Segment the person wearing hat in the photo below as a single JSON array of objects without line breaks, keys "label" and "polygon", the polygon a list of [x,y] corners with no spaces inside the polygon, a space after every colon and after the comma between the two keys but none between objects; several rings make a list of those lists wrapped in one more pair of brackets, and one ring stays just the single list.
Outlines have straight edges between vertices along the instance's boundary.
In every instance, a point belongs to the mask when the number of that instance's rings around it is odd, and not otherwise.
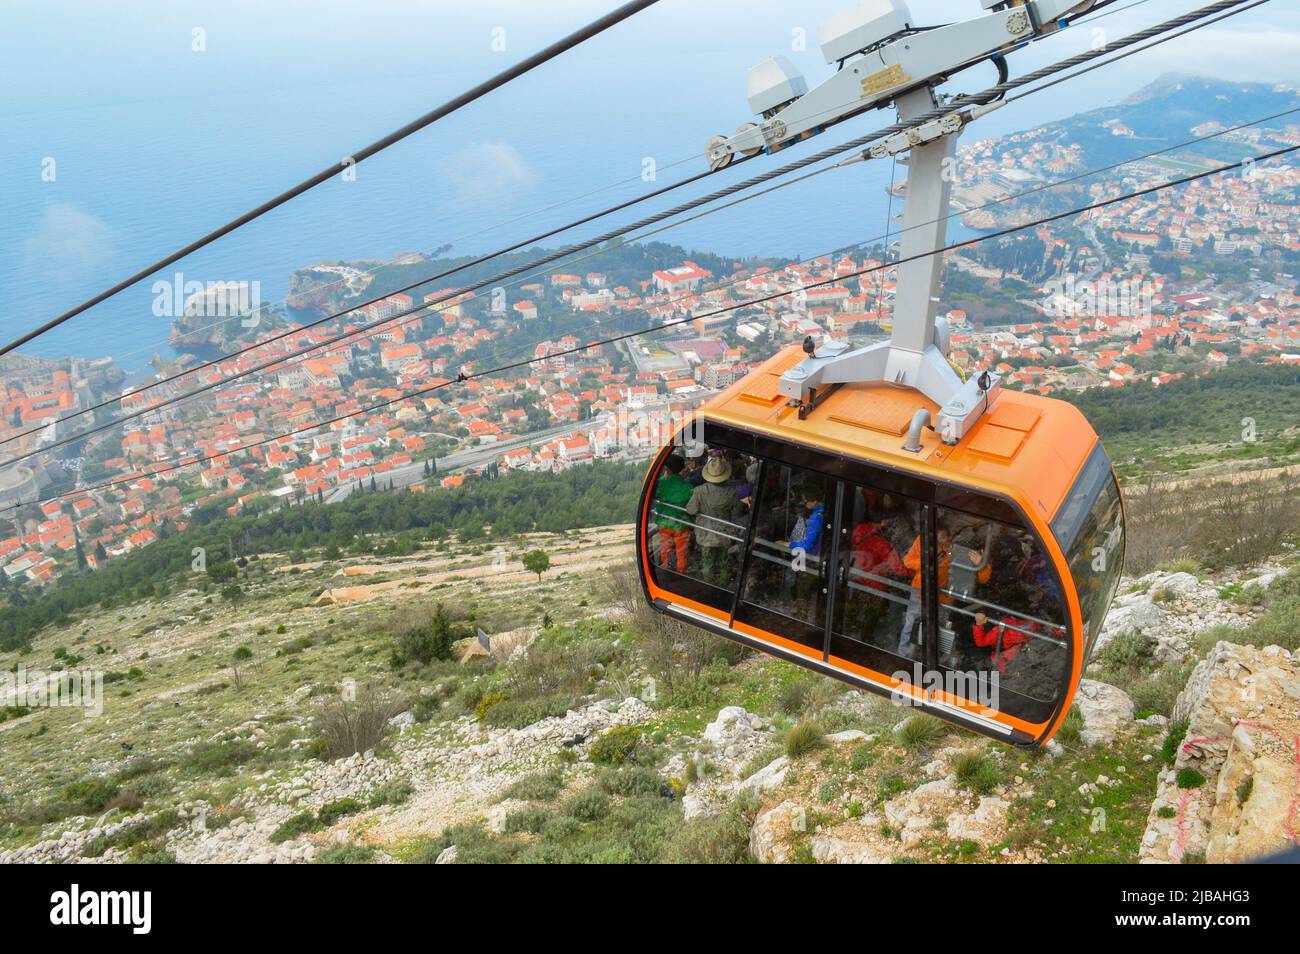
[{"label": "person wearing hat", "polygon": [[731,467],[725,457],[709,457],[701,470],[702,482],[693,492],[686,509],[689,514],[696,519],[695,540],[701,551],[702,578],[706,581],[724,587],[730,585],[732,572],[728,552],[744,528],[738,524],[744,517],[744,508],[734,486],[729,485],[732,474]]}]

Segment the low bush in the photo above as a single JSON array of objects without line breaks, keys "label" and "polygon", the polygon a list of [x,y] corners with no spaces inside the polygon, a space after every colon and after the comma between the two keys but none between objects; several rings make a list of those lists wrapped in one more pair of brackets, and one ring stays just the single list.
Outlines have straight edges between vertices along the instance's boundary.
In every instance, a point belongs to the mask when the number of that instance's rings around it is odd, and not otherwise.
[{"label": "low bush", "polygon": [[194,772],[207,774],[226,775],[231,774],[234,770],[258,757],[259,751],[254,743],[246,740],[232,741],[222,741],[198,743],[190,749],[183,761],[184,767]]},{"label": "low bush", "polygon": [[361,845],[349,843],[332,847],[327,849],[316,856],[313,863],[320,864],[368,864],[375,863],[377,850],[373,845]]},{"label": "low bush", "polygon": [[504,790],[503,799],[550,802],[555,800],[565,787],[564,776],[558,771],[550,771],[525,776],[517,780]]},{"label": "low bush", "polygon": [[804,719],[797,723],[787,731],[785,742],[785,751],[788,758],[796,759],[817,750],[825,745],[825,736],[821,725],[813,719]]},{"label": "low bush", "polygon": [[324,758],[335,760],[378,748],[390,731],[389,721],[402,708],[393,700],[373,692],[367,692],[350,701],[341,697],[326,699],[318,709],[314,722],[314,731]]},{"label": "low bush", "polygon": [[642,730],[635,726],[615,726],[601,735],[591,744],[588,754],[591,761],[596,764],[616,767],[635,760],[637,751],[642,739]]},{"label": "low bush", "polygon": [[924,750],[934,744],[948,732],[945,725],[934,717],[922,714],[912,714],[899,723],[895,731],[902,745],[910,751]]},{"label": "low bush", "polygon": [[965,751],[955,755],[951,762],[958,784],[977,795],[984,796],[991,794],[1001,783],[1001,777],[992,759],[984,751]]},{"label": "low bush", "polygon": [[372,790],[369,799],[369,807],[374,808],[385,805],[398,806],[406,803],[414,792],[414,786],[409,780],[400,779],[388,782]]},{"label": "low bush", "polygon": [[330,802],[323,806],[317,814],[317,820],[321,828],[328,828],[343,818],[361,812],[365,807],[362,803],[352,798],[342,798]]},{"label": "low bush", "polygon": [[570,797],[561,804],[560,812],[582,822],[592,822],[600,820],[610,812],[610,803],[608,797],[594,785]]}]

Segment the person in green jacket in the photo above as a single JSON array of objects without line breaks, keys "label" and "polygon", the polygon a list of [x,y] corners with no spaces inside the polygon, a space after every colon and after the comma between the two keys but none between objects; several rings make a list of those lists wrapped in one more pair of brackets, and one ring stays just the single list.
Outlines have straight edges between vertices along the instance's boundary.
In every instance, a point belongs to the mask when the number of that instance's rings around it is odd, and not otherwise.
[{"label": "person in green jacket", "polygon": [[659,552],[659,565],[670,568],[675,553],[677,572],[686,574],[691,531],[682,518],[686,506],[692,497],[693,489],[686,479],[681,476],[686,464],[680,455],[672,454],[667,459],[656,484],[655,495],[655,523],[658,528]]}]

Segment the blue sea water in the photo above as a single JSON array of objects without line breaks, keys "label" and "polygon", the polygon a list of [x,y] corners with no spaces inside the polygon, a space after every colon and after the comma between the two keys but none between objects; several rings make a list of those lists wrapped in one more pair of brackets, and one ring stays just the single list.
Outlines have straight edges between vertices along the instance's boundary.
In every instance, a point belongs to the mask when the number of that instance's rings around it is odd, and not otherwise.
[{"label": "blue sea water", "polygon": [[[614,6],[614,0],[452,2],[303,0],[103,3],[7,0],[0,34],[0,329],[8,340],[419,115]],[[816,48],[816,24],[848,5],[846,0],[813,0],[797,5],[779,0],[666,0],[591,43],[356,167],[356,181],[333,180],[156,277],[166,279],[260,282],[264,302],[283,299],[293,270],[323,260],[374,259],[451,244],[454,253],[480,252],[519,240],[702,168],[704,140],[747,121],[744,69],[765,54],[786,53],[816,82],[829,73]],[[886,222],[888,163],[851,166],[655,237],[659,240],[726,254],[809,256],[882,235]],[[155,315],[151,278],[24,348],[43,357],[114,355],[124,367],[139,368],[166,346],[170,317]],[[997,135],[1121,99],[1176,61],[1161,55],[1008,107],[984,120],[972,137]],[[1014,55],[1012,68],[1024,71],[1084,48],[1090,36],[1073,31]],[[1112,18],[1117,34],[1186,8],[1173,0],[1151,0],[1144,9]],[[979,14],[978,4],[914,0],[912,10],[922,22]],[[891,121],[876,112],[814,140],[818,149]],[[567,234],[570,241],[636,219],[657,203]],[[778,160],[764,158],[709,182],[711,189],[768,168]],[[979,89],[994,81],[991,67],[965,73],[952,89]],[[658,183],[641,180],[648,157],[656,163]],[[808,36],[805,52],[790,48],[799,28]],[[806,143],[779,158],[796,159],[811,150]]]}]

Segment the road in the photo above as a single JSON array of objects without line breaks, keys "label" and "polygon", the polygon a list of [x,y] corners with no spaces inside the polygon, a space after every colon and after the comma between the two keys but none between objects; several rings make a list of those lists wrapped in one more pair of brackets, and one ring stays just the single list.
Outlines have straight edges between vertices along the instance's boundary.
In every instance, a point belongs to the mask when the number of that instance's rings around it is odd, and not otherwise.
[{"label": "road", "polygon": [[[603,426],[607,418],[603,416],[575,423],[558,425],[512,439],[478,447],[437,459],[438,478],[482,466],[496,459],[505,452],[518,447],[539,445],[573,433],[592,431]],[[394,488],[405,487],[425,480],[424,461],[417,461],[376,478],[377,485],[386,489],[390,480]],[[347,499],[357,486],[354,483],[334,488],[324,498],[327,503],[336,503]],[[362,487],[370,486],[367,480]]]}]

